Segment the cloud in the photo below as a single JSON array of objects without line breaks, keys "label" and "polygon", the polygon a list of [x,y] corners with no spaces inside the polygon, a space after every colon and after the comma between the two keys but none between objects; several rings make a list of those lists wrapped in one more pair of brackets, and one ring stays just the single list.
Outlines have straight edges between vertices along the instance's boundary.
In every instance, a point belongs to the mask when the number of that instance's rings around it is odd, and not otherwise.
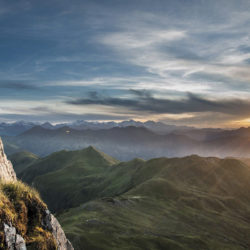
[{"label": "cloud", "polygon": [[[225,89],[236,88],[239,81],[249,82],[250,80],[248,60],[250,56],[248,49],[249,47],[249,32],[246,28],[250,21],[249,15],[246,15],[247,11],[234,5],[232,1],[225,9],[229,10],[218,13],[218,9],[214,6],[220,6],[222,2],[219,4],[197,4],[197,8],[191,5],[188,11],[184,11],[182,6],[179,11],[183,14],[179,20],[175,14],[172,18],[166,14],[164,15],[152,13],[138,12],[129,16],[127,23],[123,21],[117,31],[107,32],[98,36],[96,40],[114,51],[117,57],[136,67],[142,67],[149,73],[153,74],[156,82],[160,78],[165,80],[167,86],[170,83],[176,85],[181,82],[187,86],[192,87],[194,83],[199,85],[199,81],[195,81],[189,77],[193,74],[212,76],[211,79],[207,78],[202,79],[203,84],[210,86],[216,90],[216,86],[213,82],[213,75],[220,76],[219,86],[223,84]],[[194,19],[190,20],[190,16],[193,11]],[[250,5],[245,2],[246,10]],[[228,86],[228,80],[232,82]],[[169,36],[170,39],[164,39]],[[203,18],[203,15],[208,18]]]},{"label": "cloud", "polygon": [[34,90],[39,88],[36,85],[28,83],[22,81],[8,80],[0,80],[0,88],[6,89],[19,90],[25,90],[23,91],[30,90]]},{"label": "cloud", "polygon": [[99,95],[96,92],[95,95],[90,95],[89,98],[82,98],[66,102],[69,104],[76,105],[97,105],[125,107],[132,110],[140,111],[144,111],[152,113],[165,114],[163,113],[172,114],[192,113],[201,112],[216,112],[238,116],[244,114],[250,114],[250,102],[247,100],[234,99],[226,100],[212,100],[208,99],[189,93],[186,98],[181,99],[177,100],[170,99],[156,98],[148,92],[136,90],[137,91],[132,90],[132,92],[137,98],[120,98],[110,97]]},{"label": "cloud", "polygon": [[138,31],[137,29],[133,31],[125,31],[110,33],[105,34],[103,37],[100,37],[100,42],[106,45],[115,47],[117,49],[133,49],[131,50],[138,49],[142,49],[146,48],[150,46],[154,46],[158,44],[167,43],[169,42],[178,40],[183,38],[186,37],[186,32],[181,30],[156,30],[145,28]]},{"label": "cloud", "polygon": [[[61,116],[60,108],[66,113],[80,115],[85,113],[104,114],[108,116],[125,116],[129,113],[135,118],[158,116],[165,114],[180,114],[195,117],[199,116],[210,121],[214,116],[215,122],[220,119],[213,114],[223,114],[223,119],[248,115],[250,93],[249,89],[250,77],[249,69],[250,55],[250,34],[249,30],[250,20],[250,2],[246,0],[233,0],[205,1],[201,0],[181,1],[170,0],[166,1],[148,0],[141,4],[141,0],[114,1],[89,0],[83,1],[58,1],[54,4],[47,0],[40,2],[25,0],[16,3],[5,0],[0,1],[0,17],[3,24],[1,28],[0,66],[0,113],[7,114],[6,106],[24,107],[25,110],[13,110],[8,112],[21,114],[46,116],[53,120]],[[189,118],[189,122],[200,124],[201,120]],[[30,105],[26,100],[33,100],[35,104]],[[38,109],[45,104],[47,109]],[[187,96],[186,92],[194,93]],[[206,116],[201,115],[204,111]],[[88,96],[84,95],[89,91]]]}]

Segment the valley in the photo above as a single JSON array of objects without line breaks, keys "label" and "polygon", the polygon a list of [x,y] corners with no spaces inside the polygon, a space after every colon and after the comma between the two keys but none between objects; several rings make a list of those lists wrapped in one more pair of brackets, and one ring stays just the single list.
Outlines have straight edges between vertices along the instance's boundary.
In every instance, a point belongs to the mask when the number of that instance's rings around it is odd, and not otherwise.
[{"label": "valley", "polygon": [[182,157],[194,154],[206,157],[213,156],[222,158],[227,157],[239,157],[250,158],[250,128],[243,128],[230,130],[216,129],[204,129],[175,127],[175,129],[164,133],[159,133],[145,126],[130,126],[130,122],[128,126],[107,128],[83,129],[75,129],[68,126],[64,126],[57,128],[45,128],[41,126],[35,126],[18,135],[7,136],[3,136],[3,140],[6,146],[6,151],[8,155],[22,151],[27,151],[37,155],[43,157],[62,150],[79,150],[89,146],[93,146],[113,157],[121,161],[128,161],[134,158],[141,158],[147,160],[152,158],[167,157]]}]

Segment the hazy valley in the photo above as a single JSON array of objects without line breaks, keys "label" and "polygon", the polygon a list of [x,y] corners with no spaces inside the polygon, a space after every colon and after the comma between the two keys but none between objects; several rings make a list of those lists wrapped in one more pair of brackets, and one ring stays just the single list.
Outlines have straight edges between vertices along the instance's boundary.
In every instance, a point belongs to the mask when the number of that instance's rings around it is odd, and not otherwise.
[{"label": "hazy valley", "polygon": [[[112,122],[112,128],[106,124],[107,128],[101,123],[95,123],[95,129],[92,124],[88,126],[91,128],[86,128],[86,124],[82,127],[77,129],[72,126],[65,126],[65,124],[55,126],[33,124],[32,128],[30,123],[26,126],[22,125],[25,130],[17,134],[8,132],[8,136],[1,134],[6,145],[6,150],[7,154],[25,150],[40,156],[45,156],[61,150],[78,150],[87,147],[91,145],[119,160],[130,160],[134,158],[139,158],[148,159],[158,157],[181,157],[193,154],[204,156],[229,157],[250,157],[250,128],[243,128],[231,130],[215,129],[201,129],[189,127],[185,127],[171,126],[153,122],[138,123],[136,127],[136,121],[129,121],[114,125]],[[10,125],[8,130],[13,131],[16,124]],[[20,128],[20,124],[16,127]]]}]

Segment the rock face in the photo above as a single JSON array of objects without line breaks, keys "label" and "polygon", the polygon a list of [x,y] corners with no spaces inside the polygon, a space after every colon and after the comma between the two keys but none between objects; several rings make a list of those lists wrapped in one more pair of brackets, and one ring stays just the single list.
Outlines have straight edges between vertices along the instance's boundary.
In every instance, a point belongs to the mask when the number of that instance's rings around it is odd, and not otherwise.
[{"label": "rock face", "polygon": [[[74,248],[66,237],[64,232],[61,226],[55,217],[51,214],[49,210],[44,210],[44,216],[43,221],[41,226],[52,233],[57,244],[57,250],[74,250]],[[22,236],[18,234],[16,228],[11,225],[11,223],[3,223],[4,233],[4,237],[7,250],[26,250],[26,245],[25,241]],[[15,172],[11,163],[7,158],[4,152],[3,143],[0,137],[0,181],[17,181]]]},{"label": "rock face", "polygon": [[11,163],[7,158],[4,152],[4,149],[3,144],[1,138],[0,139],[0,180],[7,181],[14,181],[16,180],[16,176],[15,172]]},{"label": "rock face", "polygon": [[46,215],[44,219],[44,227],[48,229],[47,230],[51,231],[53,235],[56,240],[58,248],[58,250],[72,250],[74,249],[72,245],[66,237],[64,232],[61,226],[55,217],[51,214],[49,210],[46,210]]},{"label": "rock face", "polygon": [[17,234],[16,229],[15,227],[10,226],[6,224],[4,224],[4,228],[5,240],[6,246],[8,250],[26,250],[26,245],[24,240],[21,235]]}]

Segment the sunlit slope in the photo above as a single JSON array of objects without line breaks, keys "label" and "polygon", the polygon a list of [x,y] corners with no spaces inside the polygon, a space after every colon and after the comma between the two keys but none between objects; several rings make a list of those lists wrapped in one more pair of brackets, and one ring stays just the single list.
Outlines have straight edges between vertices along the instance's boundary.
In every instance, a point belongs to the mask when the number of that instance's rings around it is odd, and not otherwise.
[{"label": "sunlit slope", "polygon": [[222,159],[211,157],[205,158],[194,155],[182,158],[159,158],[146,161],[137,159],[127,162],[119,162],[94,148],[90,147],[79,151],[63,151],[55,153],[32,164],[21,175],[23,179],[37,187],[50,209],[59,213],[59,218],[68,236],[76,249],[108,249],[212,249],[250,249],[250,195],[250,167],[238,159]]},{"label": "sunlit slope", "polygon": [[[132,177],[127,179],[127,191],[117,196],[93,200],[60,215],[60,219],[69,237],[74,243],[76,249],[81,249],[83,241],[86,249],[198,249],[250,249],[250,241],[249,237],[250,231],[250,199],[249,195],[250,187],[250,174],[249,167],[239,161],[233,159],[201,158],[196,155],[184,158],[168,159],[154,159],[137,165]],[[131,168],[130,164],[123,163],[115,167],[130,172]],[[124,181],[123,177],[116,174],[115,182]],[[121,186],[125,187],[124,182]]]},{"label": "sunlit slope", "polygon": [[[4,223],[12,226],[16,228],[18,234],[20,234],[24,239],[28,249],[50,249],[52,250],[57,249],[56,242],[51,231],[46,228],[44,224],[44,218],[46,215],[47,206],[40,198],[39,194],[34,190],[28,186],[18,181],[14,182],[0,182],[0,249],[18,249],[12,245],[11,248],[6,246],[5,238],[6,234],[4,231]],[[11,230],[8,235],[9,241],[15,239],[15,232]],[[20,250],[24,247],[19,246]],[[11,237],[10,233],[12,233]]]}]

